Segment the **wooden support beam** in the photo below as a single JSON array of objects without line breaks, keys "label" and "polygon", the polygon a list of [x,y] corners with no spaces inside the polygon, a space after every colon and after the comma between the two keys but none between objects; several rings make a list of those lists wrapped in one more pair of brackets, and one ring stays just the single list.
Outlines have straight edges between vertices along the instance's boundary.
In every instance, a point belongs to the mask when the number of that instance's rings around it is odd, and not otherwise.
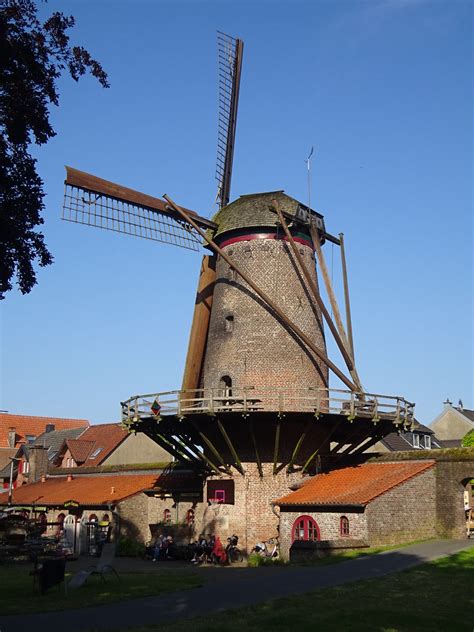
[{"label": "wooden support beam", "polygon": [[367,449],[371,447],[383,438],[380,436],[375,436],[370,439],[371,440],[364,443],[363,443],[358,446],[352,451],[350,452],[351,456],[361,454]]},{"label": "wooden support beam", "polygon": [[194,446],[187,438],[182,435],[176,435],[177,440],[183,444],[185,449],[192,454],[192,455],[197,462],[200,460],[207,464],[213,470],[218,474],[222,473],[218,466],[214,464],[211,460]]},{"label": "wooden support beam", "polygon": [[280,440],[281,424],[281,420],[282,419],[278,418],[276,427],[275,432],[274,453],[273,458],[273,475],[277,475],[278,471],[277,465],[278,461],[279,445]]},{"label": "wooden support beam", "polygon": [[[302,433],[299,438],[293,452],[287,467],[289,472],[294,465],[297,458],[304,440],[312,424],[316,423],[316,419],[311,419],[305,426]],[[282,464],[276,469],[278,474],[285,466],[286,468],[286,464]]]},{"label": "wooden support beam", "polygon": [[248,423],[251,437],[254,448],[256,459],[257,466],[259,474],[260,477],[263,478],[263,471],[260,457],[259,453],[256,439],[254,431],[253,423],[251,418],[249,418]]},{"label": "wooden support beam", "polygon": [[339,234],[343,278],[345,302],[346,318],[346,324],[350,351],[352,359],[355,363],[354,345],[353,340],[352,321],[351,316],[350,300],[348,282],[347,269],[345,253],[344,237],[343,233]]},{"label": "wooden support beam", "polygon": [[331,438],[339,427],[341,423],[340,419],[329,431],[327,435],[323,441],[320,445],[310,456],[305,463],[302,469],[303,474],[307,469],[316,456],[330,443]]},{"label": "wooden support beam", "polygon": [[[341,338],[349,354],[350,352],[350,348],[344,328],[336,298],[321,247],[318,231],[316,227],[313,223],[310,223],[310,232],[315,250],[316,255],[322,274],[326,289],[334,315],[335,321]],[[355,366],[350,373],[357,386],[357,390],[363,394],[363,387],[358,376]]]},{"label": "wooden support beam", "polygon": [[236,468],[242,475],[246,473],[245,472],[242,466],[241,462],[233,445],[223,425],[219,419],[217,419],[217,424],[221,433],[229,448],[234,459]]},{"label": "wooden support beam", "polygon": [[211,441],[203,432],[199,430],[194,422],[192,422],[193,426],[199,435],[219,461],[224,468],[227,474],[232,475],[232,472],[222,457],[217,449]]},{"label": "wooden support beam", "polygon": [[320,309],[333,335],[339,349],[346,363],[348,370],[352,371],[354,367],[352,360],[340,335],[320,295],[319,291],[310,274],[303,260],[284,218],[277,200],[272,200],[272,203],[277,213],[280,222],[283,228],[294,255],[299,263],[302,272],[308,284],[313,301]]},{"label": "wooden support beam", "polygon": [[[192,464],[193,463],[192,459],[188,456],[182,453],[167,439],[161,434],[157,432],[152,432],[152,437],[154,441],[175,457],[178,461],[185,462]],[[147,435],[150,436],[150,434]]]},{"label": "wooden support beam", "polygon": [[179,207],[165,194],[164,199],[190,224],[211,247],[218,254],[227,262],[229,266],[237,272],[240,276],[271,309],[289,329],[295,333],[337,376],[350,390],[357,392],[359,388],[341,372],[335,364],[331,362],[325,353],[320,350],[302,330],[289,320],[283,312],[252,280],[206,233],[202,230],[184,210]]},{"label": "wooden support beam", "polygon": [[213,298],[214,285],[216,275],[215,268],[216,260],[215,256],[205,255],[202,261],[195,304],[194,312],[187,353],[183,378],[182,387],[183,391],[190,389],[195,390],[199,388],[199,382],[204,355]]},{"label": "wooden support beam", "polygon": [[334,448],[330,451],[330,455],[340,454],[338,453],[339,449],[345,445],[349,444],[354,437],[360,432],[360,428],[357,424],[357,422],[356,421],[353,425],[352,431],[347,435],[343,441],[338,442]]}]

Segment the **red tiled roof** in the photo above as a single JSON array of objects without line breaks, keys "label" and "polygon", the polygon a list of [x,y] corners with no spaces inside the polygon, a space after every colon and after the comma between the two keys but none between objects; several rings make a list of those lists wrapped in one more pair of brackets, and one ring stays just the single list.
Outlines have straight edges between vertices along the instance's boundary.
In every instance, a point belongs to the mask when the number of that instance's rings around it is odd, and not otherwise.
[{"label": "red tiled roof", "polygon": [[103,449],[93,458],[87,458],[84,463],[84,466],[93,467],[101,464],[127,437],[129,433],[125,430],[117,423],[110,423],[108,424],[100,424],[91,426],[80,436],[80,441],[94,442],[94,444],[89,454],[93,455],[99,448]]},{"label": "red tiled roof", "polygon": [[[24,485],[13,491],[13,505],[35,505],[58,506],[69,500],[77,501],[81,505],[94,505],[113,504],[128,497],[136,494],[144,490],[153,488],[159,476],[156,472],[155,474],[119,475],[78,476],[69,481],[64,477],[57,477],[47,478],[44,483],[40,482]],[[0,494],[0,505],[8,503],[8,493]]]},{"label": "red tiled roof", "polygon": [[436,461],[430,460],[428,461],[411,461],[392,463],[368,463],[354,467],[349,467],[314,476],[298,490],[273,502],[278,505],[365,505],[375,498],[433,466]]},{"label": "red tiled roof", "polygon": [[92,451],[95,445],[95,442],[82,439],[65,439],[65,445],[69,450],[74,461],[78,464],[82,464],[86,460],[88,456]]},{"label": "red tiled roof", "polygon": [[8,437],[9,428],[15,428],[16,434],[16,443],[15,448],[26,442],[26,435],[32,435],[36,437],[44,433],[48,424],[53,424],[56,430],[60,430],[72,428],[82,427],[86,428],[90,425],[88,420],[82,419],[72,419],[19,415],[7,413],[0,413],[0,447],[9,448]]}]

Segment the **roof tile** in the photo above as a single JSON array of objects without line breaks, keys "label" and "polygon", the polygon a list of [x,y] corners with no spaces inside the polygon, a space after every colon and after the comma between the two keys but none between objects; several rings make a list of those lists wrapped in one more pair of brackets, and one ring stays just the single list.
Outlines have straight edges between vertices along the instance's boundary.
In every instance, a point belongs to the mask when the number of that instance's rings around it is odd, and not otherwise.
[{"label": "roof tile", "polygon": [[87,427],[90,425],[88,420],[82,419],[74,419],[20,415],[5,413],[0,413],[0,447],[10,447],[8,443],[8,434],[9,428],[15,428],[16,432],[16,443],[15,448],[26,442],[26,436],[31,435],[37,437],[44,433],[48,424],[53,424],[56,430],[60,430],[68,428]]},{"label": "roof tile", "polygon": [[353,467],[348,467],[332,471],[326,474],[320,474],[313,477],[298,490],[273,502],[278,505],[365,505],[375,498],[433,466],[435,461],[429,460],[427,461],[411,461],[392,463],[368,463]]},{"label": "roof tile", "polygon": [[[70,480],[66,477],[57,477],[47,478],[44,483],[40,482],[24,485],[13,491],[13,505],[27,505],[31,504],[51,506],[61,505],[68,500],[74,500],[83,505],[92,505],[113,504],[128,497],[136,494],[144,490],[153,488],[159,476],[158,473],[152,474],[137,474],[84,476],[74,477]],[[0,505],[8,503],[8,493],[0,494]]]}]

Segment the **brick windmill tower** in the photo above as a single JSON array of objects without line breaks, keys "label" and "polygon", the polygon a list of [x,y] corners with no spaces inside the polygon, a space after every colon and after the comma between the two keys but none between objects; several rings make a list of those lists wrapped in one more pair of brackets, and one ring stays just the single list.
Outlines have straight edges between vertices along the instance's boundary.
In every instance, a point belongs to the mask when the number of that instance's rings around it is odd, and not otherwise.
[{"label": "brick windmill tower", "polygon": [[[355,368],[343,237],[327,234],[323,216],[282,191],[248,194],[229,202],[243,47],[243,41],[219,33],[219,125],[217,170],[219,210],[211,220],[179,206],[166,194],[162,200],[67,167],[63,219],[198,250],[208,249],[202,260],[182,387],[176,391],[135,396],[122,403],[122,420],[130,429],[144,431],[177,459],[200,474],[205,494],[195,516],[201,532],[211,525],[224,536],[236,531],[246,547],[273,534],[277,520],[270,502],[301,481],[302,477],[323,467],[329,468],[350,457],[356,456],[397,427],[412,425],[414,407],[402,398],[368,394],[363,388]],[[321,246],[328,240],[340,246],[345,292],[346,321],[344,325],[331,283]],[[345,373],[327,356],[325,330],[332,334],[345,364]],[[321,273],[334,317],[329,312],[319,293],[317,266]],[[329,373],[342,382],[342,388],[330,389]]]}]

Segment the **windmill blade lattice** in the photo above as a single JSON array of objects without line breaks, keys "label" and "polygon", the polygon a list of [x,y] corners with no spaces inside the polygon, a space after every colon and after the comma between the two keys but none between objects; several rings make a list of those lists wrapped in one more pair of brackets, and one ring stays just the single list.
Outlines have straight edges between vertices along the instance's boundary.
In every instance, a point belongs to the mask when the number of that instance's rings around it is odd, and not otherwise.
[{"label": "windmill blade lattice", "polygon": [[230,196],[230,189],[235,138],[241,67],[243,51],[243,42],[218,31],[218,69],[219,89],[218,112],[218,134],[216,172],[216,179],[218,183],[218,189],[217,198],[220,208],[228,204]]}]

